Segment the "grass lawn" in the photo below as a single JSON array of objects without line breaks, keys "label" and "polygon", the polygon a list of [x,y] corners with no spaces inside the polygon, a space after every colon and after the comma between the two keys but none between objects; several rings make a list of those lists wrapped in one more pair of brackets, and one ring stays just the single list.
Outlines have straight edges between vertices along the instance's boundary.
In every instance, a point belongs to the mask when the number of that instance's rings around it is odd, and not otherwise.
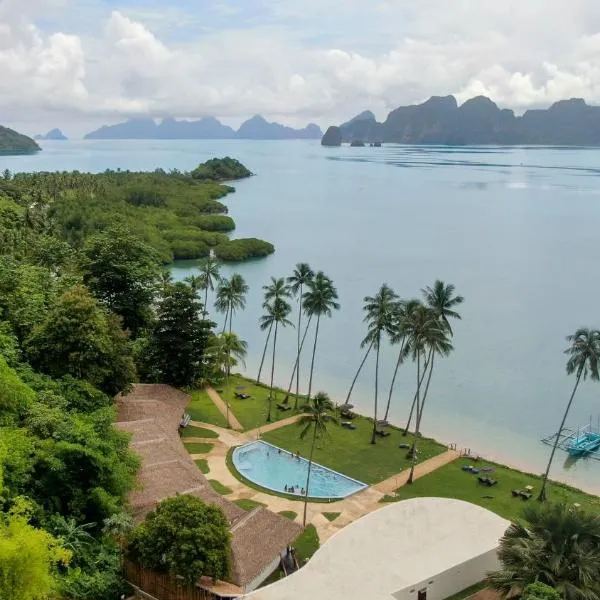
[{"label": "grass lawn", "polygon": [[291,520],[293,520],[297,517],[297,513],[293,511],[282,511],[277,514],[279,514]]},{"label": "grass lawn", "polygon": [[[313,458],[316,462],[367,484],[377,483],[404,470],[411,465],[407,455],[407,450],[398,448],[400,443],[412,444],[413,436],[404,437],[401,430],[391,427],[385,428],[391,435],[386,438],[378,438],[375,445],[370,444],[372,428],[372,421],[364,417],[357,417],[352,422],[357,425],[357,430],[349,430],[333,423],[328,426],[329,436],[318,439]],[[277,430],[265,433],[263,439],[268,442],[292,452],[299,451],[303,457],[308,458],[310,451],[311,439],[309,435],[303,440],[299,440],[300,428],[296,423]],[[447,448],[433,440],[423,438],[419,439],[419,462],[430,458],[444,452]]]},{"label": "grass lawn", "polygon": [[262,506],[267,506],[260,502],[249,499],[239,499],[233,501],[236,505],[244,510],[249,511],[253,510],[254,508]]},{"label": "grass lawn", "polygon": [[[461,499],[487,508],[505,518],[513,521],[520,518],[522,510],[526,504],[536,502],[536,495],[542,485],[540,476],[531,475],[489,462],[479,461],[477,467],[490,466],[496,470],[486,475],[497,480],[498,484],[489,488],[478,483],[477,476],[461,470],[462,465],[475,463],[465,459],[459,459],[417,480],[411,485],[406,485],[398,489],[395,497],[387,497],[383,500],[400,500],[423,496],[429,496]],[[548,487],[548,500],[555,502],[563,502],[568,504],[579,503],[583,508],[596,512],[600,511],[600,498],[558,483],[551,483]],[[523,489],[529,485],[533,486],[534,496],[526,502],[519,498],[512,498],[511,489]]]},{"label": "grass lawn", "polygon": [[219,437],[218,433],[208,429],[200,427],[192,426],[190,425],[182,430],[181,435],[182,438],[210,438],[215,439]]},{"label": "grass lawn", "polygon": [[204,390],[196,390],[191,393],[191,400],[186,409],[191,416],[192,420],[204,422],[225,428],[227,426],[226,419],[220,412]]},{"label": "grass lawn", "polygon": [[204,454],[208,453],[213,449],[214,445],[210,443],[194,442],[184,443],[185,449],[191,454]]},{"label": "grass lawn", "polygon": [[214,490],[219,494],[223,496],[227,495],[232,493],[232,490],[224,485],[220,482],[216,480],[210,478],[209,482]]},{"label": "grass lawn", "polygon": [[341,513],[339,512],[322,512],[323,516],[329,521],[331,522],[335,520],[339,517]]},{"label": "grass lawn", "polygon": [[[253,380],[247,379],[239,375],[231,375],[227,384],[218,386],[219,394],[224,401],[229,403],[233,412],[244,429],[249,430],[264,426],[267,422],[269,388],[265,386],[256,384]],[[284,400],[286,392],[275,388],[272,403],[271,421],[274,422],[294,415],[293,407],[295,402],[295,394],[290,394],[288,405],[293,409],[288,411],[279,411],[276,405]],[[244,401],[235,397],[235,393],[243,393],[252,396]]]},{"label": "grass lawn", "polygon": [[486,588],[486,584],[482,582],[482,583],[475,584],[445,599],[446,600],[465,600],[476,593]]},{"label": "grass lawn", "polygon": [[318,549],[320,545],[319,537],[316,528],[312,525],[308,525],[292,545],[295,547],[297,554],[298,562],[301,567],[305,564],[307,560],[311,558]]},{"label": "grass lawn", "polygon": [[208,461],[205,459],[198,459],[194,461],[195,463],[203,474],[208,474],[210,470],[208,465]]}]

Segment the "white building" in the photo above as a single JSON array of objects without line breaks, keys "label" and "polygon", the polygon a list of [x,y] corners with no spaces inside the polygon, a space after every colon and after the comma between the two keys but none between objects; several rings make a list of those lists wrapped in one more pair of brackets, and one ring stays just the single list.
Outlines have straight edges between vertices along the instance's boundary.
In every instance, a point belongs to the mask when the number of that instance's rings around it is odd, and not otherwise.
[{"label": "white building", "polygon": [[289,577],[245,596],[249,600],[442,600],[484,579],[487,573],[498,568],[497,550],[500,539],[511,523],[482,507],[458,500],[437,498],[417,498],[392,504],[365,516],[342,530],[323,545],[304,568]]}]

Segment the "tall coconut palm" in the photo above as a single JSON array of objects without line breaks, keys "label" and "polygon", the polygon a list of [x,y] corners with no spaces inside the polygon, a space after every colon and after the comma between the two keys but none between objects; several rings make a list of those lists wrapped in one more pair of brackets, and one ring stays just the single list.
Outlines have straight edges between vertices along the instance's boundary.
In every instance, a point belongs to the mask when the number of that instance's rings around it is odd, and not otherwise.
[{"label": "tall coconut palm", "polygon": [[[405,328],[407,337],[406,352],[412,356],[417,365],[416,419],[415,436],[410,454],[411,458],[411,469],[407,483],[412,483],[418,450],[418,440],[420,433],[420,427],[426,395],[421,396],[421,388],[423,380],[421,370],[425,356],[429,356],[429,364],[430,374],[433,367],[432,357],[436,353],[447,354],[451,351],[452,347],[448,339],[448,333],[432,310],[424,306],[418,306],[405,321]],[[427,390],[430,385],[428,379]]]},{"label": "tall coconut palm", "polygon": [[373,297],[368,296],[364,298],[363,310],[366,314],[364,320],[367,324],[368,328],[368,333],[361,343],[361,347],[369,346],[366,355],[367,357],[371,348],[375,348],[376,356],[374,387],[374,414],[371,444],[376,444],[378,400],[379,363],[381,342],[383,334],[391,334],[394,322],[395,307],[397,300],[397,295],[387,284],[383,284],[375,296]]},{"label": "tall coconut palm", "polygon": [[452,337],[453,333],[450,323],[450,319],[461,319],[461,315],[453,309],[464,302],[464,298],[461,295],[455,296],[455,286],[452,284],[446,284],[440,280],[436,280],[432,287],[427,286],[422,291],[426,304],[434,311],[439,319]]},{"label": "tall coconut palm", "polygon": [[234,273],[229,280],[225,278],[220,280],[217,289],[217,296],[215,304],[217,311],[225,314],[224,322],[222,332],[225,332],[229,318],[229,332],[232,333],[232,318],[236,310],[245,308],[246,302],[246,295],[249,289],[244,279],[240,274]]},{"label": "tall coconut palm", "polygon": [[528,585],[539,582],[552,586],[565,600],[597,600],[600,596],[600,516],[570,506],[550,503],[528,505],[523,511],[524,522],[516,521],[510,526],[500,541],[498,556],[502,565],[500,570],[489,575],[487,581],[489,585],[502,593],[504,597],[519,597]]},{"label": "tall coconut palm", "polygon": [[294,297],[297,298],[298,306],[297,337],[297,354],[289,388],[286,397],[287,402],[292,383],[294,378],[294,373],[296,376],[296,398],[295,403],[297,409],[299,393],[300,367],[300,358],[302,347],[301,333],[303,308],[302,304],[304,291],[304,287],[314,278],[314,273],[310,266],[306,263],[298,263],[295,268],[291,276],[287,277],[287,282]]},{"label": "tall coconut palm", "polygon": [[[271,284],[263,286],[264,294],[264,299],[263,308],[267,308],[270,302],[274,301],[281,298],[286,299],[290,297],[291,293],[290,289],[286,284],[283,278],[277,279],[271,276]],[[261,319],[260,324],[261,330],[268,329],[267,336],[260,364],[256,382],[259,383],[268,345],[273,327],[273,322],[272,320],[268,326],[263,327],[263,323]]]},{"label": "tall coconut palm", "polygon": [[216,368],[224,375],[226,380],[230,377],[231,369],[240,363],[245,367],[245,361],[248,346],[247,342],[241,339],[234,333],[225,332],[213,338],[209,346],[207,354],[211,357]]},{"label": "tall coconut palm", "polygon": [[320,321],[323,316],[331,317],[334,310],[339,310],[340,306],[337,300],[338,296],[337,291],[333,284],[332,280],[323,273],[319,271],[308,285],[308,290],[304,296],[303,305],[304,311],[309,318],[315,317],[316,324],[310,371],[308,391],[308,400],[311,396],[315,358],[319,331]]},{"label": "tall coconut palm", "polygon": [[291,311],[291,306],[283,298],[279,297],[274,299],[271,303],[265,303],[266,314],[261,317],[261,329],[272,328],[274,332],[272,350],[272,360],[270,384],[270,390],[268,400],[268,407],[267,422],[270,422],[272,417],[272,403],[274,387],[274,375],[278,328],[285,327],[289,325],[293,326],[287,317]]},{"label": "tall coconut palm", "polygon": [[404,328],[404,321],[413,309],[421,304],[419,300],[412,299],[407,301],[403,300],[399,300],[395,305],[394,310],[392,326],[392,330],[390,334],[390,344],[395,345],[401,344],[398,355],[389,390],[384,420],[388,421],[389,412],[395,384],[399,368],[403,361],[405,353],[404,351],[406,340],[406,336]]},{"label": "tall coconut palm", "polygon": [[329,434],[327,429],[328,423],[337,424],[337,420],[330,413],[333,409],[333,405],[327,394],[319,392],[302,407],[303,415],[297,423],[302,429],[300,436],[301,439],[305,439],[312,429],[312,440],[309,458],[306,484],[304,490],[304,499],[303,526],[306,526],[308,497],[315,445],[317,437]]},{"label": "tall coconut palm", "polygon": [[588,375],[594,381],[598,381],[599,377],[600,343],[600,331],[586,328],[581,328],[566,338],[570,345],[564,352],[569,356],[566,366],[566,370],[569,375],[576,373],[576,380],[553,445],[538,499],[543,502],[546,498],[546,488],[549,474],[557,447],[581,379],[587,379]]},{"label": "tall coconut palm", "polygon": [[208,292],[213,292],[221,280],[220,269],[219,263],[212,257],[208,257],[198,261],[198,265],[200,281],[200,289],[205,290],[204,309],[206,315],[208,312]]}]

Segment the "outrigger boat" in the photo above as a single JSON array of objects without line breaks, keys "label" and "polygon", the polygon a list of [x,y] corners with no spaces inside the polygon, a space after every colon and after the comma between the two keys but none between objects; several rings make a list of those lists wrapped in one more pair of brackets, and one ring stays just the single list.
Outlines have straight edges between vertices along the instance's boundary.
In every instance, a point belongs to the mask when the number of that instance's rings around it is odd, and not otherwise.
[{"label": "outrigger boat", "polygon": [[580,456],[588,454],[597,450],[600,446],[600,434],[587,430],[589,431],[578,432],[576,436],[567,443],[566,449],[571,456]]}]

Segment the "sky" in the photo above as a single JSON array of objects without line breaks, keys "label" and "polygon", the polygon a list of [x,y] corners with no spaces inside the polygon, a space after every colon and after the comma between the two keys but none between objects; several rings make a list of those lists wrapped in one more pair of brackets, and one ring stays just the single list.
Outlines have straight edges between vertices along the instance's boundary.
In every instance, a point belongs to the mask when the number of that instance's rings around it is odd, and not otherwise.
[{"label": "sky", "polygon": [[484,93],[500,105],[522,112],[529,107],[544,107],[562,98],[582,97],[592,104],[600,104],[600,1],[591,0],[168,0],[0,0],[0,123],[33,135],[57,126],[75,138],[99,126],[138,116],[192,118],[215,116],[234,126],[255,113],[292,126],[337,124],[368,108],[382,120],[396,106],[420,102],[432,95],[455,94],[459,101]]}]

